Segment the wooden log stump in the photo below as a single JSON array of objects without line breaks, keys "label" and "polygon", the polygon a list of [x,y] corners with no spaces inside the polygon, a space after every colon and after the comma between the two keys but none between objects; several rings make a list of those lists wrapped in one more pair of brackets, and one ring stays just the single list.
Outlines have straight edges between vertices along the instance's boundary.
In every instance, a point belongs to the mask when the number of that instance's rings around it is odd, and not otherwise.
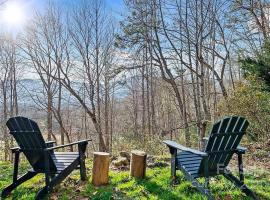
[{"label": "wooden log stump", "polygon": [[107,185],[109,180],[108,174],[109,172],[109,164],[110,162],[109,153],[103,152],[94,152],[93,166],[92,173],[92,183],[94,186],[98,186]]},{"label": "wooden log stump", "polygon": [[139,178],[143,178],[145,177],[146,167],[146,159],[147,155],[146,153],[142,151],[134,150],[135,151],[131,151],[131,155],[130,172],[130,176],[132,177]]}]

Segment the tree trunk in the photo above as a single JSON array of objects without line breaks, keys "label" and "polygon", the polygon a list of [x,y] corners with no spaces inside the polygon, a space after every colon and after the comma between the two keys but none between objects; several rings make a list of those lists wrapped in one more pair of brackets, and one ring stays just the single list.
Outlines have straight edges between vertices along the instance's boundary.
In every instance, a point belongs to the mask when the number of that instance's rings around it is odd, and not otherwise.
[{"label": "tree trunk", "polygon": [[48,90],[47,96],[48,94],[47,101],[47,123],[48,139],[47,137],[48,141],[51,141],[52,139],[52,95],[49,89]]},{"label": "tree trunk", "polygon": [[92,175],[92,184],[95,186],[100,186],[107,185],[109,181],[109,166],[110,162],[109,153],[101,152],[94,152],[93,164]]},{"label": "tree trunk", "polygon": [[140,151],[135,150],[131,152],[131,158],[130,171],[130,175],[131,177],[140,178],[144,178],[146,173],[146,160],[147,154],[145,152],[141,151]]},{"label": "tree trunk", "polygon": [[104,84],[105,90],[105,109],[104,113],[105,127],[104,126],[105,130],[104,132],[106,144],[106,148],[108,151],[109,153],[110,149],[110,144],[109,127],[109,81],[107,75],[105,75],[105,86]]},{"label": "tree trunk", "polygon": [[[2,86],[3,100],[3,121],[6,122],[7,120],[8,114],[7,105],[8,107],[7,102],[7,98],[6,83],[4,82],[2,82]],[[7,161],[8,159],[9,153],[8,134],[7,129],[5,123],[3,125],[4,146],[4,160]]]}]

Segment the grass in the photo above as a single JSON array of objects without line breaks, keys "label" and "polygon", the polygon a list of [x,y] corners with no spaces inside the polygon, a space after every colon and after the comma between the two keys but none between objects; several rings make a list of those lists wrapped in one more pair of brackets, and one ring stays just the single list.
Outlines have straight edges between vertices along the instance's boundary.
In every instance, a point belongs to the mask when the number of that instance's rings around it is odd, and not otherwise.
[{"label": "grass", "polygon": [[[129,178],[129,171],[124,171],[120,172],[116,171],[110,171],[110,184],[107,186],[96,188],[91,185],[91,176],[88,182],[79,182],[80,178],[78,170],[74,171],[61,185],[56,187],[49,197],[51,199],[58,199],[62,200],[75,199],[107,200],[111,199],[118,200],[155,200],[159,199],[166,200],[182,199],[193,200],[207,199],[202,195],[192,186],[190,182],[185,180],[182,174],[179,172],[178,176],[181,184],[175,186],[171,186],[170,181],[170,167],[165,167],[163,168],[158,167],[151,169],[147,169],[147,178],[140,180]],[[243,193],[236,188],[228,181],[219,175],[217,178],[211,180],[211,191],[216,199],[248,199]],[[270,199],[270,176],[269,172],[254,172],[249,174],[246,177],[246,184],[258,194],[261,199]],[[42,175],[39,175],[19,186],[7,199],[16,199],[27,200],[34,199],[36,193],[44,184]],[[10,163],[0,162],[0,192],[7,185],[11,183],[12,177],[12,166]],[[28,168],[27,164],[23,163],[19,172],[23,173]],[[87,169],[91,172],[91,162],[88,162]]]}]

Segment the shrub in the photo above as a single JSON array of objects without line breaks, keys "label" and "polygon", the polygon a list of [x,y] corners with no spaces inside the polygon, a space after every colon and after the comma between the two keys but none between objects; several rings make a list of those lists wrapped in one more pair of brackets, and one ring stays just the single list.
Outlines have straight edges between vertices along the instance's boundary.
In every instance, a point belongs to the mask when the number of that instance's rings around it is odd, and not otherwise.
[{"label": "shrub", "polygon": [[218,115],[239,115],[245,117],[250,123],[248,131],[248,137],[250,141],[259,141],[266,142],[269,137],[270,119],[270,93],[265,90],[265,85],[254,76],[247,77],[247,82],[240,82],[236,84],[235,90],[229,91],[227,99],[221,100],[218,106]]}]

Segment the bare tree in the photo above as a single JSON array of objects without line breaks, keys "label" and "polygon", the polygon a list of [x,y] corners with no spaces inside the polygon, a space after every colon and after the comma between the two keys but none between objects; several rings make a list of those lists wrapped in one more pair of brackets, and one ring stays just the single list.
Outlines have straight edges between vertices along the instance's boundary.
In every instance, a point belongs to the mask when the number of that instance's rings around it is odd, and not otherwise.
[{"label": "bare tree", "polygon": [[[62,64],[63,60],[63,49],[65,48],[63,40],[65,40],[62,31],[63,31],[60,22],[60,14],[53,5],[49,5],[45,13],[44,14],[36,13],[35,17],[32,21],[28,26],[24,37],[21,37],[22,49],[25,55],[24,57],[28,62],[30,66],[32,66],[39,77],[42,83],[43,91],[36,91],[36,95],[33,98],[34,101],[40,108],[45,110],[47,114],[47,130],[48,132],[47,139],[52,141],[52,137],[57,143],[57,139],[53,132],[53,115],[56,116],[61,128],[61,132],[63,131],[63,127],[62,120],[60,115],[61,103],[61,89],[57,81],[52,78],[58,75],[57,65]],[[57,92],[59,92],[58,103],[58,107],[56,110],[54,107],[54,99],[56,96]],[[63,136],[61,141],[63,144]]]},{"label": "bare tree", "polygon": [[234,32],[233,43],[235,47],[236,52],[247,55],[251,56],[257,53],[260,49],[263,44],[264,40],[269,39],[270,29],[269,21],[270,5],[268,1],[262,0],[254,0],[252,1],[245,0],[241,1],[233,1],[231,5],[231,11],[229,16],[230,22],[230,26],[233,32]]},{"label": "bare tree", "polygon": [[8,118],[18,114],[18,104],[17,87],[19,67],[20,61],[18,57],[18,50],[17,46],[15,39],[13,39],[11,35],[7,34],[1,34],[0,39],[0,84],[1,88],[0,92],[1,96],[3,110],[2,111],[3,114],[1,115],[2,119],[1,128],[3,132],[4,148],[4,159],[7,160],[9,159],[9,148],[13,143],[13,139],[9,137],[5,124]]},{"label": "bare tree", "polygon": [[[107,105],[108,101],[108,88],[110,78],[108,76],[108,68],[112,67],[113,41],[113,29],[112,24],[105,12],[105,6],[103,1],[96,1],[84,2],[81,5],[75,8],[68,23],[69,34],[72,41],[71,45],[71,49],[67,50],[68,52],[67,60],[65,66],[57,66],[61,73],[61,77],[59,80],[63,86],[74,96],[86,111],[92,121],[99,138],[99,149],[102,151],[108,151],[109,146],[108,123],[108,109]],[[105,87],[106,107],[105,129],[105,133],[103,135],[102,104],[101,94],[103,95],[103,87]],[[79,82],[83,81],[81,87],[85,88],[87,98],[85,100],[76,86],[75,79]]]},{"label": "bare tree", "polygon": [[[216,101],[216,96],[221,94],[225,98],[227,97],[226,84],[226,71],[230,56],[230,32],[227,28],[227,23],[224,10],[227,5],[225,1],[184,1],[172,0],[168,1],[156,0],[150,1],[126,1],[126,5],[130,10],[130,14],[122,24],[123,32],[123,36],[119,38],[124,46],[129,47],[133,46],[135,52],[142,50],[146,42],[151,60],[151,64],[159,69],[159,74],[165,82],[169,84],[173,90],[185,129],[186,144],[190,145],[189,123],[194,120],[189,117],[193,114],[187,112],[187,92],[186,82],[191,81],[191,86],[193,95],[192,99],[194,103],[193,108],[194,108],[199,138],[203,138],[204,122],[211,119],[212,114],[210,108],[211,102]],[[143,66],[147,72],[149,64]],[[211,92],[214,87],[215,92]]]}]

